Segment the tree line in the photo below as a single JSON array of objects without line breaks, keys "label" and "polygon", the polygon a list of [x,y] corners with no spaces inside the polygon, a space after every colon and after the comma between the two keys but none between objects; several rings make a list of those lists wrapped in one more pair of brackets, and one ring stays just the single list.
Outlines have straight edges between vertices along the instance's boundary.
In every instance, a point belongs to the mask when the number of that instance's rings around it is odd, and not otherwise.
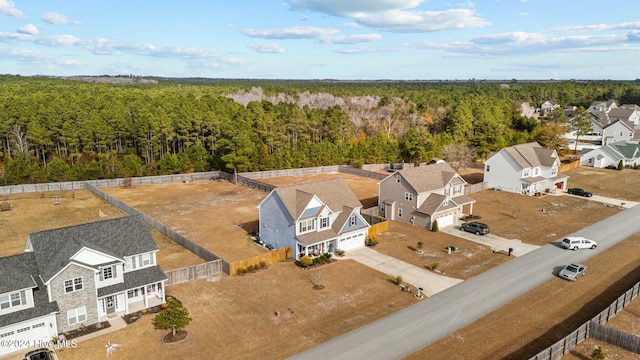
[{"label": "tree line", "polygon": [[640,103],[640,83],[619,81],[565,82],[446,82],[233,80],[189,79],[157,79],[153,82],[119,83],[94,83],[55,78],[0,76],[0,182],[10,184],[125,177],[216,170],[241,172],[341,164],[360,166],[365,163],[407,162],[430,161],[434,156],[452,161],[480,159],[506,146],[535,140],[562,150],[564,143],[560,136],[572,123],[560,112],[540,121],[520,116],[520,104],[525,101],[536,107],[546,100],[585,107],[595,100],[617,99],[623,103]]}]

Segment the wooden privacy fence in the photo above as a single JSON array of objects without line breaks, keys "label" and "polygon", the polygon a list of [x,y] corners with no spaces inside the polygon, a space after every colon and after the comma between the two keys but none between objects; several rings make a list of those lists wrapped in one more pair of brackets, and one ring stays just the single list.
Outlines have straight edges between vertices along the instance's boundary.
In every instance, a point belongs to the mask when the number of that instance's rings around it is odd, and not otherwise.
[{"label": "wooden privacy fence", "polygon": [[596,322],[590,322],[590,336],[593,338],[616,346],[640,355],[640,337],[603,325]]},{"label": "wooden privacy fence", "polygon": [[268,265],[282,261],[287,259],[291,257],[291,247],[285,247],[279,249],[270,251],[253,257],[229,263],[229,275],[233,275],[238,273],[238,269],[245,269],[259,265],[263,262]]},{"label": "wooden privacy fence", "polygon": [[580,160],[576,160],[569,163],[565,163],[561,164],[558,168],[558,172],[565,172],[575,168],[579,167],[580,163]]},{"label": "wooden privacy fence", "polygon": [[191,266],[183,268],[166,271],[167,280],[166,285],[171,285],[207,277],[222,273],[222,266],[223,260],[215,260],[205,263]]},{"label": "wooden privacy fence", "polygon": [[[602,328],[602,325],[612,318],[639,295],[640,287],[640,282],[638,282],[632,288],[628,290],[608,307],[589,321],[585,323],[565,337],[532,357],[528,360],[559,360],[564,355],[568,353],[581,342],[590,336],[600,340],[605,341],[617,346],[624,347],[615,341],[631,346],[635,346],[636,354],[640,348],[640,343],[637,345],[633,345],[635,340],[618,335],[613,335],[617,330],[606,327]],[[598,335],[604,338],[596,338],[591,332],[598,326]],[[613,339],[610,343],[608,339]]]}]

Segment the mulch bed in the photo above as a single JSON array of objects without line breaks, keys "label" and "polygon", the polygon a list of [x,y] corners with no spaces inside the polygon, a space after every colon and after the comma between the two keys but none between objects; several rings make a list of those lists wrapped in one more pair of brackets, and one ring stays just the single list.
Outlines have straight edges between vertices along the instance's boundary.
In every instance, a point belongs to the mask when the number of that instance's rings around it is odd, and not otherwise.
[{"label": "mulch bed", "polygon": [[66,339],[69,340],[108,328],[111,326],[109,322],[105,321],[87,326],[83,326],[77,329],[69,331],[70,332],[63,333]]},{"label": "mulch bed", "polygon": [[[164,308],[161,304],[156,306],[145,309],[132,313],[124,315],[122,317],[128,325],[137,321],[141,317],[146,314],[153,314],[158,313]],[[166,295],[167,300],[170,298],[179,303],[182,303],[178,299],[171,295]]]},{"label": "mulch bed", "polygon": [[184,330],[179,330],[181,331],[176,331],[176,333],[174,336],[171,332],[165,335],[162,340],[163,343],[174,343],[182,341],[186,339],[188,335],[188,332]]}]

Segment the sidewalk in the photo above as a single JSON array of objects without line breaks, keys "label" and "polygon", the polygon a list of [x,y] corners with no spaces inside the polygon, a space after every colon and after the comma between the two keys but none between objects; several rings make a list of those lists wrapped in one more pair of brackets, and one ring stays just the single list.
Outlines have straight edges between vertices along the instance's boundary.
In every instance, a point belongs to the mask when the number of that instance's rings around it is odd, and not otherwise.
[{"label": "sidewalk", "polygon": [[437,274],[433,272],[402,261],[387,255],[380,253],[367,247],[362,247],[357,249],[349,250],[344,257],[336,257],[336,259],[351,259],[384,273],[388,275],[392,279],[399,275],[403,278],[403,281],[414,287],[410,290],[415,293],[418,287],[422,287],[425,295],[431,296],[463,281],[462,280]]},{"label": "sidewalk", "polygon": [[89,334],[72,339],[73,340],[78,343],[82,341],[97,337],[105,334],[119,330],[126,327],[127,325],[124,319],[120,316],[107,319],[110,324],[109,327]]}]

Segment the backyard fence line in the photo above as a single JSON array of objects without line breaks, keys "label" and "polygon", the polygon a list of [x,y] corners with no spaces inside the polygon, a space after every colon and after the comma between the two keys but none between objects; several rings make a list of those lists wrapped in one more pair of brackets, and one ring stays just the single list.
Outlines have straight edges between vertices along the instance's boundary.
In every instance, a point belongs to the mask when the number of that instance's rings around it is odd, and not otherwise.
[{"label": "backyard fence line", "polygon": [[267,252],[248,258],[232,262],[229,265],[229,275],[233,275],[238,274],[238,269],[248,269],[257,265],[260,266],[263,261],[266,265],[270,265],[287,259],[291,257],[291,247],[285,247]]},{"label": "backyard fence line", "polygon": [[487,187],[488,182],[479,182],[481,183],[471,184],[464,187],[464,194],[467,195],[483,190]]},{"label": "backyard fence line", "polygon": [[0,186],[0,195],[7,195],[27,193],[49,192],[60,191],[72,191],[85,188],[87,184],[97,187],[110,187],[123,186],[180,182],[203,180],[211,180],[220,178],[220,171],[212,171],[208,172],[190,173],[168,175],[107,179],[79,181],[30,184],[12,185]]},{"label": "backyard fence line", "polygon": [[338,168],[339,172],[346,173],[359,176],[364,177],[380,180],[384,179],[391,174],[385,174],[363,169],[354,168],[349,166],[339,166]]},{"label": "backyard fence line", "polygon": [[247,172],[239,173],[237,174],[247,178],[251,179],[270,178],[279,177],[296,176],[300,176],[314,174],[331,173],[335,173],[339,172],[339,166],[329,166],[315,167],[292,169],[273,170],[269,171]]},{"label": "backyard fence line", "polygon": [[178,269],[170,270],[165,272],[167,279],[166,285],[171,285],[186,282],[219,274],[223,272],[222,259],[212,261],[201,264],[194,265]]},{"label": "backyard fence line", "polygon": [[640,337],[595,322],[590,322],[590,337],[616,346],[640,355]]},{"label": "backyard fence line", "polygon": [[[565,337],[532,357],[528,360],[559,360],[564,355],[568,353],[580,343],[589,337],[596,337],[591,334],[592,330],[598,325],[603,325],[621,311],[639,295],[640,287],[640,282],[639,282],[620,296],[609,306],[593,318]],[[607,327],[604,328],[598,327],[599,335],[605,337],[597,339],[619,346],[617,342],[609,342],[607,336],[611,336],[614,341],[618,341],[627,344],[633,344],[633,340],[620,336],[616,337],[612,335],[614,331],[605,330],[612,328]],[[640,344],[635,349],[640,349]]]},{"label": "backyard fence line", "polygon": [[151,227],[160,233],[207,262],[217,260],[222,260],[222,264],[223,272],[228,274],[229,268],[229,264],[225,261],[213,253],[198,244],[179,234],[155,219],[141,212],[129,205],[121,201],[115,197],[104,192],[91,184],[86,184],[86,188],[97,196],[101,198],[130,215],[140,217]]}]

